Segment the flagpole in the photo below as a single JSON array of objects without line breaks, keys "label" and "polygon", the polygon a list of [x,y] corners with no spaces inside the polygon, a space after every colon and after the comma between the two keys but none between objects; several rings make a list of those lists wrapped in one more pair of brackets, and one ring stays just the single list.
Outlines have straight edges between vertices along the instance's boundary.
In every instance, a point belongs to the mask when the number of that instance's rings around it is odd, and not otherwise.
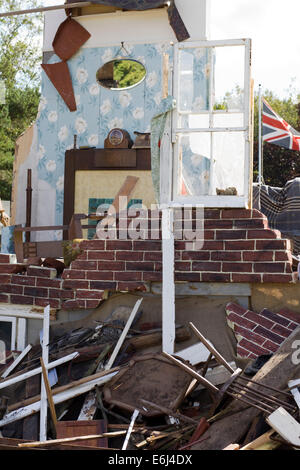
[{"label": "flagpole", "polygon": [[262,134],[262,87],[260,83],[259,86],[259,113],[258,111],[259,117],[259,137],[258,162],[258,171],[259,175],[258,176],[258,181],[260,185],[262,184],[263,180],[263,155]]}]

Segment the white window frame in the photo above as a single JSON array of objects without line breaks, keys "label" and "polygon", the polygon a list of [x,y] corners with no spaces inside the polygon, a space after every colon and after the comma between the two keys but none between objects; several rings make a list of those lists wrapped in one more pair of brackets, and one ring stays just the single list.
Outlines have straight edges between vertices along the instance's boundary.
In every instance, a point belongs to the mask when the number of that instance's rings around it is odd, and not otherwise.
[{"label": "white window frame", "polygon": [[11,323],[11,347],[10,345],[11,351],[16,350],[16,343],[17,325],[17,319],[13,317],[8,316],[4,316],[0,315],[0,322],[4,322]]},{"label": "white window frame", "polygon": [[[179,103],[179,76],[180,72],[179,67],[179,52],[184,49],[235,46],[245,46],[244,77],[244,123],[243,127],[224,127],[192,128],[188,129],[178,127],[179,118],[180,114],[177,107],[173,112],[172,119],[172,144],[173,142],[172,168],[173,180],[171,185],[161,191],[162,196],[161,203],[166,203],[171,206],[181,204],[202,204],[206,207],[218,207],[249,208],[250,187],[251,139],[251,108],[250,104],[251,94],[251,39],[238,39],[232,40],[203,41],[176,43],[174,49],[174,73],[173,92],[176,102]],[[245,136],[245,159],[244,166],[245,170],[244,179],[244,196],[222,196],[214,195],[192,196],[178,196],[177,192],[178,176],[179,172],[178,163],[178,139],[179,135],[206,132],[243,132]],[[161,173],[162,187],[165,179]],[[193,114],[192,112],[187,114]]]}]

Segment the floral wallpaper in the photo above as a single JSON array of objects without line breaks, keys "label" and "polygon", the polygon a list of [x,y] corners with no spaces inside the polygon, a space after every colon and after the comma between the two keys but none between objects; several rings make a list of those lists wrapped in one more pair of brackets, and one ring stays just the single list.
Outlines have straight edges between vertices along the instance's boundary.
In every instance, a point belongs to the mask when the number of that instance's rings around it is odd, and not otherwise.
[{"label": "floral wallpaper", "polygon": [[[82,48],[68,63],[72,79],[77,108],[77,112],[70,112],[62,99],[44,72],[42,72],[42,90],[37,119],[38,139],[37,151],[38,167],[38,179],[46,181],[56,192],[56,219],[52,224],[61,224],[63,219],[64,161],[66,149],[73,149],[74,135],[77,134],[77,146],[94,146],[100,148],[104,147],[104,141],[110,129],[117,127],[126,129],[134,140],[134,131],[149,132],[151,119],[155,114],[162,99],[161,93],[162,87],[162,53],[167,52],[172,56],[172,46],[167,42],[157,44],[125,44],[126,51],[119,46],[100,48]],[[123,90],[111,90],[101,87],[96,80],[96,72],[105,63],[120,54],[139,61],[146,66],[147,73],[145,78],[139,85]],[[48,63],[54,63],[60,60],[57,56],[53,55]]]}]

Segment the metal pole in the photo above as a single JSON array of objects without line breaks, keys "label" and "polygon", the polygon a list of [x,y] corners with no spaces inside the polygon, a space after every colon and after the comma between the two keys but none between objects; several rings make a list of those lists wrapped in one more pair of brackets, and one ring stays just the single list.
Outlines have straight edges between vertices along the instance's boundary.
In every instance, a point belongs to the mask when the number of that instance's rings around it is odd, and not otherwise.
[{"label": "metal pole", "polygon": [[64,9],[67,10],[67,9],[80,8],[92,5],[92,2],[75,2],[77,3],[72,3],[68,4],[60,5],[45,7],[40,7],[32,9],[4,12],[0,12],[0,18],[2,17],[6,17],[20,15],[49,11]]},{"label": "metal pole", "polygon": [[258,181],[261,186],[263,179],[263,163],[262,156],[263,158],[262,151],[263,153],[262,136],[262,87],[260,83],[259,88],[259,102],[258,106],[259,122],[259,138],[258,147],[259,145],[258,154],[258,162],[259,172]]}]

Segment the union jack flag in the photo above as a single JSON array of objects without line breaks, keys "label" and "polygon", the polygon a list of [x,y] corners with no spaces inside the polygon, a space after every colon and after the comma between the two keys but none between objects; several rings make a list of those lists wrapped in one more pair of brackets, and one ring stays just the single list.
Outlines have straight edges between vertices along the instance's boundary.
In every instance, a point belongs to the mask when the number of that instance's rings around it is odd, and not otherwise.
[{"label": "union jack flag", "polygon": [[275,112],[267,102],[263,98],[263,115],[262,119],[263,123],[263,140],[270,143],[292,150],[300,151],[300,134]]}]

